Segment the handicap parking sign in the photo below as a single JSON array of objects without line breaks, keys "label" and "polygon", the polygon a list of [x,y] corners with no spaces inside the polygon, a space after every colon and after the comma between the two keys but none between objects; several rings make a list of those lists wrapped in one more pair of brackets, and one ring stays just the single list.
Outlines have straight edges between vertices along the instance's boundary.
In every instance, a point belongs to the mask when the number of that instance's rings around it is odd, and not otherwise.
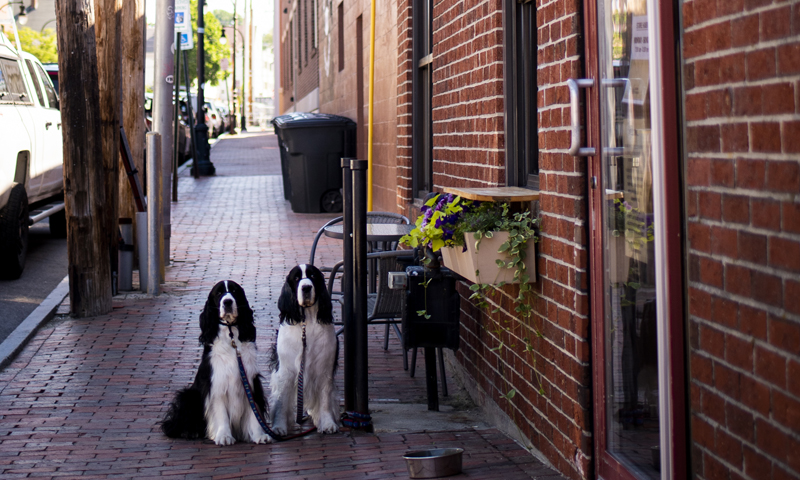
[{"label": "handicap parking sign", "polygon": [[193,47],[193,37],[190,31],[190,33],[183,32],[185,33],[181,33],[181,50],[191,50]]}]

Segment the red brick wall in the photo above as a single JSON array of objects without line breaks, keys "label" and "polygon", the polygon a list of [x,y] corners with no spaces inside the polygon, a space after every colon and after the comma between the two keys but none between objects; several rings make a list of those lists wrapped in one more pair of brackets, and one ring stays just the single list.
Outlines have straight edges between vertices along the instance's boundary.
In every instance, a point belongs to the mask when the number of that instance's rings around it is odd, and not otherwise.
[{"label": "red brick wall", "polygon": [[396,191],[397,211],[403,213],[411,218],[415,214],[410,207],[412,199],[412,101],[413,48],[412,37],[412,0],[398,0],[397,15],[397,62],[397,147],[396,151],[397,165],[397,184]]},{"label": "red brick wall", "polygon": [[503,86],[502,9],[500,0],[475,0],[464,2],[456,0],[434,1],[433,14],[433,94],[432,102],[433,136],[433,181],[436,190],[446,186],[492,186],[505,182],[503,130]]},{"label": "red brick wall", "polygon": [[778,479],[800,477],[800,202],[800,6],[797,2],[758,0],[713,1],[685,0],[682,7],[685,105],[686,163],[686,217],[688,229],[691,423],[693,471],[696,478]]},{"label": "red brick wall", "polygon": [[[591,376],[588,335],[587,256],[585,232],[585,163],[567,155],[569,111],[566,78],[578,76],[582,62],[577,46],[582,21],[578,11],[579,0],[539,0],[539,100],[542,240],[539,246],[534,314],[530,319],[518,319],[512,302],[518,287],[504,287],[488,300],[492,307],[481,311],[470,302],[468,284],[462,282],[462,346],[456,357],[464,373],[473,378],[479,400],[500,409],[514,425],[512,433],[521,435],[526,446],[539,453],[569,478],[582,479],[591,477]],[[434,1],[433,22],[433,78],[434,182],[436,191],[448,186],[505,186],[503,58],[503,13],[501,0]],[[404,0],[398,6],[398,207],[411,212],[411,84],[412,60],[410,0]],[[531,342],[535,352],[526,351],[526,338]],[[513,389],[516,393],[511,399],[503,398]]]},{"label": "red brick wall", "polygon": [[[281,21],[281,68],[285,69],[281,76],[281,106],[284,111],[294,105],[319,86],[319,48],[313,48],[311,41],[311,14],[310,10],[303,13],[303,9],[311,9],[311,2],[307,0],[293,0],[291,5],[287,6],[289,14],[282,14]],[[288,36],[289,21],[293,21],[293,39]],[[287,71],[294,68],[294,77]],[[303,4],[298,11],[298,3]],[[319,15],[318,11],[317,20],[320,24]],[[293,58],[288,53],[293,52]],[[291,46],[286,42],[293,42]],[[297,43],[300,36],[301,42]]]}]

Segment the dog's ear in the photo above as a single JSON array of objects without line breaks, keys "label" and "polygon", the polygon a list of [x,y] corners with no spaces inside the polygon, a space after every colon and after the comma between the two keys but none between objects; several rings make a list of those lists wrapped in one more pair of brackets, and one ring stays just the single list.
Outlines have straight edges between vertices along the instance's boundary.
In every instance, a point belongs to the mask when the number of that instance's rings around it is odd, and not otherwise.
[{"label": "dog's ear", "polygon": [[291,285],[287,277],[278,301],[279,315],[281,323],[285,322],[291,325],[299,323],[304,320],[304,313],[300,306],[296,297],[295,290]]},{"label": "dog's ear", "polygon": [[240,285],[237,290],[234,291],[234,296],[237,306],[237,326],[239,333],[239,340],[243,342],[247,341],[251,342],[255,342],[256,338],[256,330],[254,322],[254,314],[248,302],[243,288]]},{"label": "dog's ear", "polygon": [[209,344],[214,342],[218,335],[219,329],[219,322],[220,318],[219,313],[219,306],[216,301],[216,297],[215,292],[217,288],[215,287],[210,293],[203,310],[200,315],[200,324],[201,334],[199,338],[199,341],[204,344]]},{"label": "dog's ear", "polygon": [[321,281],[315,282],[315,292],[318,306],[317,319],[318,323],[323,324],[329,324],[333,323],[333,311],[331,298],[324,281],[324,277],[320,275]]}]

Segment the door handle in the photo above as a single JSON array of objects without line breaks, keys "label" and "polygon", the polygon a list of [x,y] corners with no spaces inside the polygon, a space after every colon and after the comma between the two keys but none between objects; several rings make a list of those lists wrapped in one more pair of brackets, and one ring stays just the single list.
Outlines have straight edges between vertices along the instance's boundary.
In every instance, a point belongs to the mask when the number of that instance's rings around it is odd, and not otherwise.
[{"label": "door handle", "polygon": [[46,130],[49,130],[49,128],[52,124],[52,122],[46,122],[45,125]]},{"label": "door handle", "polygon": [[580,147],[580,131],[581,127],[580,120],[580,106],[579,89],[593,87],[595,83],[594,79],[568,79],[567,84],[569,91],[570,99],[571,121],[570,125],[571,135],[571,144],[568,153],[573,156],[592,156],[596,154],[595,147]]}]

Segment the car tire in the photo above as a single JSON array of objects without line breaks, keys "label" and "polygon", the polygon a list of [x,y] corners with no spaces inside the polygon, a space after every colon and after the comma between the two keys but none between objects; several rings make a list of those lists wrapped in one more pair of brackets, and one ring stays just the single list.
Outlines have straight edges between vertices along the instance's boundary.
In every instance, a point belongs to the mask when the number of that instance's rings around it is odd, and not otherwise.
[{"label": "car tire", "polygon": [[7,205],[0,212],[0,276],[7,279],[15,279],[20,277],[24,268],[28,247],[29,219],[28,200],[26,191],[23,184],[16,184],[11,191]]},{"label": "car tire", "polygon": [[54,214],[49,217],[49,226],[50,232],[52,237],[57,238],[67,238],[67,224],[65,210],[63,209],[58,212]]}]

